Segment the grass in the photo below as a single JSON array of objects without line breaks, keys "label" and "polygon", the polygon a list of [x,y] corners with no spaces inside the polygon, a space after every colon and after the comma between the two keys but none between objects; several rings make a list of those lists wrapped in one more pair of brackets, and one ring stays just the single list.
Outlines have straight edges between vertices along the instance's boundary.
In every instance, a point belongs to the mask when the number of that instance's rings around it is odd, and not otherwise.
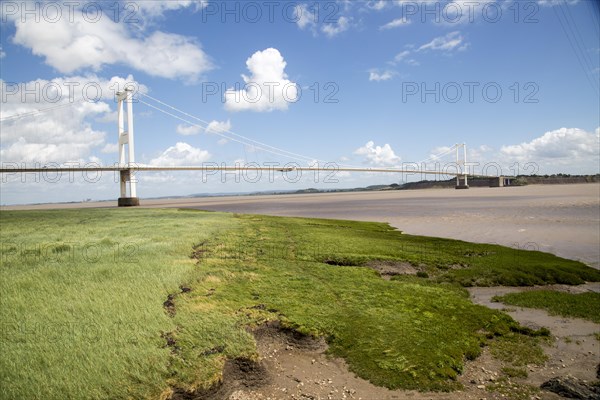
[{"label": "grass", "polygon": [[[577,283],[583,280],[600,280],[597,272],[579,263],[540,253],[441,239],[405,235],[380,223],[284,218],[201,212],[190,210],[102,209],[94,210],[2,212],[0,283],[0,352],[0,398],[58,399],[77,398],[158,398],[172,387],[189,388],[206,387],[218,380],[225,358],[257,358],[255,341],[246,328],[273,319],[306,334],[326,336],[332,354],[346,358],[352,371],[376,384],[392,388],[413,388],[423,390],[451,390],[458,387],[455,377],[462,371],[464,360],[476,358],[482,346],[507,337],[528,338],[507,314],[472,304],[461,285],[510,283],[525,276],[523,283]],[[360,266],[370,260],[408,261],[428,274],[417,277],[401,277],[391,281],[382,280],[375,271]],[[170,294],[172,316],[163,307]]]},{"label": "grass", "polygon": [[575,294],[568,293],[549,290],[533,290],[517,293],[512,293],[501,296],[496,296],[491,300],[521,307],[526,307],[543,309],[554,315],[587,319],[596,323],[600,323],[600,293],[590,292]]},{"label": "grass", "polygon": [[176,291],[181,283],[193,278],[195,266],[188,256],[191,244],[232,226],[227,219],[215,214],[195,214],[196,224],[190,224],[189,215],[175,211],[124,210],[98,211],[2,212],[0,287],[1,354],[0,367],[0,397],[4,399],[27,398],[146,398],[163,390],[167,367],[165,361],[170,355],[159,332],[173,330],[175,325],[164,312],[162,304],[168,293]]},{"label": "grass", "polygon": [[528,373],[526,369],[524,368],[507,367],[503,367],[501,370],[504,375],[510,378],[526,378],[528,377]]},{"label": "grass", "polygon": [[543,342],[551,340],[548,331],[544,336],[536,335],[530,335],[524,336],[515,332],[512,332],[495,339],[490,345],[491,354],[496,358],[505,363],[510,365],[509,368],[515,368],[524,367],[530,364],[541,365],[548,359],[543,350],[539,345]]},{"label": "grass", "polygon": [[526,384],[512,382],[508,376],[503,376],[493,383],[486,385],[486,390],[490,392],[499,394],[503,398],[514,400],[527,400],[541,398],[541,391],[539,387]]}]

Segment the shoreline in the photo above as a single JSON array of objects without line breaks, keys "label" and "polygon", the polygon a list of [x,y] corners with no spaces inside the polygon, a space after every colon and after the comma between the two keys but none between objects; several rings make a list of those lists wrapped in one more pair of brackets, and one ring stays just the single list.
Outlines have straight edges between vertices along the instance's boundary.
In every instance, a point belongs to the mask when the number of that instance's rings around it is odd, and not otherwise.
[{"label": "shoreline", "polygon": [[[159,207],[164,206],[168,208],[175,207],[177,203],[200,202],[207,200],[224,199],[245,199],[276,198],[296,196],[315,196],[324,195],[331,196],[340,195],[340,196],[361,194],[394,193],[428,192],[433,191],[452,191],[457,190],[453,187],[432,187],[430,188],[412,188],[397,190],[351,190],[307,192],[291,192],[271,193],[267,191],[254,193],[208,194],[201,196],[181,196],[140,199],[141,207]],[[117,198],[113,199],[85,201],[41,203],[15,204],[0,205],[0,211],[19,210],[48,209],[85,208],[102,208],[117,207]],[[558,183],[554,184],[542,183],[536,183],[520,186],[494,187],[470,187],[469,190],[500,190],[517,188],[536,187],[574,186],[583,185],[598,185],[600,198],[600,182],[588,182],[586,183]]]},{"label": "shoreline", "polygon": [[[534,185],[498,188],[472,188],[468,190],[428,189],[382,191],[311,193],[276,195],[254,195],[144,200],[140,208],[185,208],[214,211],[282,216],[385,222],[407,234],[449,238],[480,243],[493,243],[515,248],[544,251],[563,257],[581,261],[595,268],[600,268],[600,183],[561,185]],[[116,202],[89,202],[85,203],[47,204],[31,206],[14,206],[0,207],[1,211],[26,210],[116,208]]]}]

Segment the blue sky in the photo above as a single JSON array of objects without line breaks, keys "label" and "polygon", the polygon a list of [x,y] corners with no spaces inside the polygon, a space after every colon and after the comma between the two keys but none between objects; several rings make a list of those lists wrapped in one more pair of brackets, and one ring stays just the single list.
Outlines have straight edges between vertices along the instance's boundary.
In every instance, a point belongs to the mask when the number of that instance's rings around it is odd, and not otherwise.
[{"label": "blue sky", "polygon": [[[383,1],[256,2],[176,1],[120,2],[118,10],[114,2],[2,2],[1,52],[2,112],[0,153],[3,164],[93,163],[111,165],[117,161],[114,89],[134,80],[140,87],[139,99],[190,121],[190,117],[173,111],[153,98],[209,123],[193,126],[138,101],[134,106],[137,163],[155,165],[199,165],[206,162],[235,163],[297,162],[304,166],[312,160],[355,166],[398,167],[429,158],[456,143],[467,142],[470,161],[483,165],[496,162],[507,175],[515,165],[542,173],[599,173],[599,27],[597,2],[564,0],[526,1]],[[199,173],[140,174],[138,188],[141,197],[315,187],[339,188],[416,179],[410,176],[338,173],[335,184],[304,175],[297,183],[283,177],[252,182],[214,175],[203,182]],[[119,196],[112,176],[52,180],[41,176],[4,176],[1,204],[112,198]],[[234,141],[228,131],[307,157],[297,160]],[[441,165],[454,161],[447,157],[437,160]]]}]

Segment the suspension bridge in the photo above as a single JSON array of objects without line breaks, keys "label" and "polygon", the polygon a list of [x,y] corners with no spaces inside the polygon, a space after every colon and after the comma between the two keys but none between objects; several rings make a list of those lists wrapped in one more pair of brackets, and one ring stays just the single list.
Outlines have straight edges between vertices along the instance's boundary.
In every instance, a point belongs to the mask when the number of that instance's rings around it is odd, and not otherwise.
[{"label": "suspension bridge", "polygon": [[[181,166],[158,166],[139,164],[135,162],[134,122],[133,113],[134,93],[132,89],[126,87],[125,90],[117,93],[117,121],[119,162],[111,166],[47,166],[29,167],[13,163],[4,163],[0,169],[0,174],[83,172],[110,172],[119,173],[120,193],[118,200],[118,206],[138,206],[140,202],[137,193],[137,180],[133,176],[139,172],[180,171],[203,171],[212,172],[216,171],[245,172],[251,171],[306,172],[344,172],[357,173],[362,172],[456,176],[456,189],[469,189],[468,177],[490,178],[490,186],[503,186],[504,178],[498,175],[475,174],[468,171],[466,143],[456,144],[438,155],[433,156],[424,161],[435,159],[440,156],[455,153],[454,170],[444,170],[421,168],[382,168],[336,165],[332,167],[331,163],[326,163],[322,165],[304,167],[300,165],[279,167],[254,165],[235,166],[219,165]],[[306,161],[312,158],[277,148],[237,134],[228,130],[222,130],[231,135],[225,138],[244,144],[248,141],[253,142],[253,146],[257,147],[265,151],[295,159]],[[153,100],[186,116],[185,118],[160,108],[140,99],[138,101],[150,107],[194,126],[201,126],[189,119],[194,119],[206,124],[207,122],[160,101],[146,94],[139,94]],[[427,165],[422,162],[415,165]]]}]

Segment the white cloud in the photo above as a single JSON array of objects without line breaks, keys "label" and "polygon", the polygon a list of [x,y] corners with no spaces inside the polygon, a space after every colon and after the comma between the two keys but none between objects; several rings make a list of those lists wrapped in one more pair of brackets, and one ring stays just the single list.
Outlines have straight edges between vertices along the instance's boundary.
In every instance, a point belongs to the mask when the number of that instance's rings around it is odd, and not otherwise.
[{"label": "white cloud", "polygon": [[442,19],[432,17],[430,21],[449,27],[459,24],[465,24],[472,23],[486,16],[490,19],[496,19],[496,13],[501,13],[497,16],[501,17],[503,12],[508,12],[507,8],[511,3],[507,1],[495,0],[480,0],[476,2],[469,0],[453,0],[446,3],[442,3],[441,7]]},{"label": "white cloud", "polygon": [[4,58],[6,57],[6,53],[3,50],[1,45],[0,48],[0,59]]},{"label": "white cloud", "polygon": [[[114,103],[116,92],[128,87],[133,87],[140,93],[148,93],[148,88],[144,85],[137,83],[131,74],[125,78],[117,76],[108,79],[100,78],[95,74],[83,76],[75,76],[55,78],[51,80],[38,79],[33,81],[13,83],[0,80],[1,88],[5,98],[0,109],[0,118],[6,119],[19,114],[28,113],[48,108],[72,104],[71,109],[91,110],[100,108],[107,114],[114,114],[110,110],[107,102]],[[57,115],[57,111],[51,113],[45,115]]]},{"label": "white cloud", "polygon": [[464,43],[464,39],[459,31],[454,31],[442,36],[438,37],[427,43],[419,47],[417,51],[428,50],[435,50],[444,51],[448,52],[454,50],[464,50],[468,47],[468,43]]},{"label": "white cloud", "polygon": [[[413,0],[393,0],[393,3],[398,6],[401,6],[406,3],[415,3],[415,1]],[[438,0],[421,0],[417,2],[416,1],[417,5],[429,4],[433,3],[437,3],[440,1]]]},{"label": "white cloud", "polygon": [[[459,31],[454,31],[442,36],[438,37],[423,45],[414,50],[415,46],[411,44],[404,47],[408,48],[395,55],[394,59],[388,62],[389,65],[395,66],[402,63],[412,66],[419,66],[421,63],[411,56],[421,51],[432,50],[448,52],[455,50],[461,51],[466,49],[469,44],[465,42],[463,37]],[[377,80],[377,76],[375,74],[372,80]]]},{"label": "white cloud", "polygon": [[[96,72],[106,65],[123,64],[152,75],[171,79],[180,78],[192,82],[198,79],[200,75],[212,69],[212,63],[196,41],[190,37],[159,31],[155,31],[147,35],[142,31],[131,32],[131,24],[117,23],[110,18],[101,18],[94,23],[86,21],[82,12],[75,12],[71,22],[68,17],[53,21],[43,18],[36,22],[34,18],[28,18],[24,21],[19,18],[13,18],[16,29],[12,42],[30,49],[34,55],[44,57],[46,63],[62,73],[70,73],[88,68]],[[154,6],[150,6],[151,2],[141,2],[151,12],[172,7],[163,2]]]},{"label": "white cloud", "polygon": [[394,57],[394,61],[398,62],[403,60],[407,58],[411,53],[409,50],[405,50],[399,53]]},{"label": "white cloud", "polygon": [[350,18],[343,16],[341,16],[336,23],[325,24],[321,27],[321,31],[330,38],[336,36],[341,33],[348,30],[350,27]]},{"label": "white cloud", "polygon": [[557,130],[547,132],[543,135],[530,141],[515,145],[502,146],[500,150],[501,154],[518,161],[527,161],[550,160],[572,162],[589,158],[595,158],[597,163],[597,158],[600,153],[599,130],[597,129],[595,133],[590,133],[581,129],[573,128],[562,128]]},{"label": "white cloud", "polygon": [[[294,5],[293,9],[294,13],[293,17],[298,27],[302,30],[310,30],[315,37],[320,32],[331,38],[338,35],[347,30],[351,27],[351,17],[341,16],[334,22],[330,22],[332,15],[326,15],[329,13],[323,13],[323,9],[317,3],[311,4],[302,3]],[[371,7],[377,11],[385,7],[385,0],[379,0],[366,7]],[[353,6],[352,2],[343,3],[341,0],[336,3],[344,6],[342,11],[347,13]],[[319,24],[320,20],[325,23]]]},{"label": "white cloud", "polygon": [[[387,62],[387,64],[392,66],[396,66],[401,62],[408,65],[414,66],[421,65],[418,61],[410,57],[413,54],[411,50],[404,50],[399,53],[395,55],[393,59]],[[392,76],[398,73],[394,71],[386,71],[389,76],[385,76],[386,73],[383,74],[385,79],[377,79],[377,75],[378,71],[377,69],[371,69],[377,74],[370,76],[373,78],[371,80],[383,80],[390,79]]]},{"label": "white cloud", "polygon": [[138,10],[142,13],[151,17],[161,16],[166,11],[176,10],[182,8],[186,8],[191,6],[195,7],[194,12],[207,6],[209,0],[202,0],[198,1],[190,0],[153,0],[151,1],[143,1],[135,3]]},{"label": "white cloud", "polygon": [[477,158],[493,151],[494,149],[491,147],[487,145],[483,144],[476,147],[468,147],[468,155],[472,154],[472,156]]},{"label": "white cloud", "polygon": [[[396,66],[400,63],[402,63],[413,66],[417,66],[421,64],[410,56],[413,54],[410,50],[404,50],[396,55],[393,59],[387,62],[387,64],[392,66]],[[383,81],[391,79],[395,75],[397,75],[397,72],[392,70],[385,70],[384,72],[380,73],[378,69],[371,69],[369,79],[371,81]]]},{"label": "white cloud", "polygon": [[150,165],[157,166],[196,166],[209,160],[211,156],[209,152],[192,146],[184,142],[179,142],[168,148],[160,155],[150,161]]},{"label": "white cloud", "polygon": [[213,120],[207,125],[206,129],[206,133],[210,134],[219,133],[221,134],[231,130],[231,123],[229,120],[220,122],[220,121]]},{"label": "white cloud", "polygon": [[386,30],[404,26],[411,24],[411,23],[412,22],[404,17],[400,18],[398,18],[393,20],[390,22],[383,25],[378,29],[382,30]]},{"label": "white cloud", "polygon": [[178,124],[176,128],[177,133],[181,135],[188,136],[195,135],[201,132],[202,128],[201,126],[197,125],[192,125]]},{"label": "white cloud", "polygon": [[200,47],[193,39],[179,35],[157,31],[143,41],[132,42],[130,49],[125,50],[127,53],[126,59],[128,63],[134,67],[151,75],[156,76],[173,79],[181,77],[194,81],[202,74],[212,69],[213,65],[208,56],[204,53]]},{"label": "white cloud", "polygon": [[368,163],[374,166],[384,166],[388,167],[397,165],[401,159],[395,154],[393,150],[389,144],[385,144],[382,146],[375,146],[374,141],[369,141],[363,146],[354,151],[354,154],[359,155],[365,156]]},{"label": "white cloud", "polygon": [[[0,148],[0,156],[4,163],[11,162],[39,163],[43,165],[52,163],[80,162],[84,159],[74,156],[77,155],[89,155],[91,147],[98,146],[103,142],[105,134],[88,128],[83,134],[89,139],[85,142],[66,142],[57,144],[53,143],[29,143],[25,138],[20,138],[7,147]],[[69,132],[70,136],[74,136],[73,132]]]},{"label": "white cloud", "polygon": [[[49,81],[40,79],[15,85],[0,81],[6,100],[2,104],[0,116],[3,120],[0,141],[0,152],[3,162],[20,162],[59,163],[94,159],[94,151],[106,152],[112,148],[105,143],[106,133],[92,127],[91,121],[102,120],[112,113],[111,107],[116,89],[125,87],[125,82],[134,82],[132,75],[126,78],[114,77],[108,80],[92,75],[86,77],[79,76],[59,78]],[[82,101],[86,86],[93,89],[86,92],[93,100]],[[116,127],[112,132],[112,138],[116,140]],[[140,90],[144,92],[148,89],[141,85]],[[31,91],[30,95],[24,95],[25,90]]]},{"label": "white cloud", "polygon": [[[546,133],[529,141],[518,144],[501,146],[499,150],[484,144],[477,146],[467,146],[468,154],[467,160],[472,166],[472,171],[488,175],[501,174],[507,175],[522,174],[554,174],[559,173],[582,174],[593,174],[598,173],[600,154],[600,127],[592,133],[578,128],[561,128]],[[451,148],[443,146],[432,149],[428,164],[431,168],[436,162],[442,165],[455,162],[455,152],[452,151],[438,158],[431,156],[445,152]],[[462,157],[462,149],[460,149],[460,157]]]},{"label": "white cloud", "polygon": [[[435,161],[442,158],[447,157],[448,157],[447,152],[452,148],[448,146],[439,146],[434,148],[430,151],[430,154],[428,160]],[[449,157],[453,162],[455,159],[455,152],[451,153]],[[443,155],[440,154],[445,154]]]},{"label": "white cloud", "polygon": [[387,0],[378,0],[374,1],[371,1],[367,3],[367,7],[374,10],[379,11],[383,9],[387,6],[388,2]]},{"label": "white cloud", "polygon": [[298,93],[297,84],[289,80],[285,70],[287,64],[278,50],[274,48],[269,48],[262,51],[258,51],[245,61],[251,76],[241,75],[246,85],[240,90],[228,89],[225,94],[225,108],[230,111],[246,111],[267,112],[275,110],[286,110],[290,103],[297,101]]},{"label": "white cloud", "polygon": [[[231,123],[229,120],[225,121],[221,121],[213,120],[203,129],[200,125],[191,125],[179,124],[176,129],[178,133],[185,136],[189,136],[198,134],[203,131],[208,134],[221,134],[225,133],[231,129]],[[228,138],[223,138],[218,141],[219,144],[224,144],[228,142]]]},{"label": "white cloud", "polygon": [[392,71],[387,70],[380,73],[377,69],[373,69],[369,71],[369,81],[377,81],[375,82],[390,80],[388,79],[392,79],[395,73]]},{"label": "white cloud", "polygon": [[403,62],[409,65],[416,66],[420,65],[418,61],[417,61],[413,58],[409,58],[412,54],[410,50],[404,50],[396,55],[392,61],[389,62],[393,65],[395,65],[400,62]]},{"label": "white cloud", "polygon": [[108,154],[113,153],[117,153],[119,149],[119,147],[118,143],[107,143],[101,150],[102,153],[106,153]]},{"label": "white cloud", "polygon": [[318,20],[317,15],[309,8],[307,4],[297,4],[294,8],[294,18],[296,21],[296,23],[300,29],[314,28]]},{"label": "white cloud", "polygon": [[538,0],[537,3],[542,6],[553,6],[563,4],[570,5],[574,5],[578,4],[580,0]]}]

